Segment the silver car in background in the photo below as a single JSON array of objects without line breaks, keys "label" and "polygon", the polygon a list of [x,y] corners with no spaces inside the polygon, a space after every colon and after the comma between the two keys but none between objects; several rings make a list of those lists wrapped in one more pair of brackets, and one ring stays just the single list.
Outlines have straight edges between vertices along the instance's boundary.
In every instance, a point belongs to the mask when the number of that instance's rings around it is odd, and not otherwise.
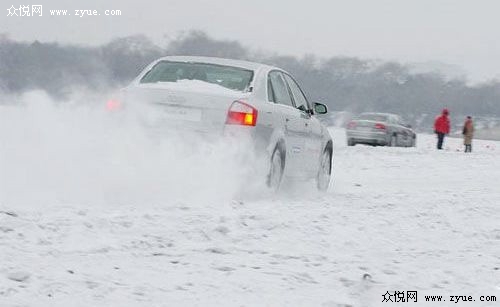
[{"label": "silver car in background", "polygon": [[253,144],[251,149],[264,156],[268,164],[267,185],[275,190],[280,186],[283,177],[306,179],[315,179],[319,190],[326,190],[329,185],[332,168],[333,145],[329,132],[318,120],[315,115],[327,113],[326,105],[318,103],[311,103],[306,97],[296,81],[289,73],[279,68],[251,62],[217,58],[170,56],[159,59],[148,66],[122,93],[120,101],[110,101],[107,109],[119,109],[128,105],[139,104],[148,107],[149,117],[145,120],[149,126],[154,127],[166,134],[186,130],[202,135],[214,135],[218,136],[239,135],[249,136]]},{"label": "silver car in background", "polygon": [[410,125],[406,124],[398,115],[387,113],[362,113],[355,119],[348,123],[346,128],[347,146],[353,146],[357,144],[366,144],[371,145],[412,147],[416,146],[416,133],[412,130]]}]

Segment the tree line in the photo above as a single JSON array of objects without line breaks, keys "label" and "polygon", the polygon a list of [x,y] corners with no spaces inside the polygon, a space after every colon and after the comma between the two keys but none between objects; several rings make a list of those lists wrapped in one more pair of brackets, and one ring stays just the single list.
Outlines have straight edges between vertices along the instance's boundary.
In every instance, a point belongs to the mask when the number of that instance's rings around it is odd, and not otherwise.
[{"label": "tree line", "polygon": [[98,91],[127,84],[149,63],[159,57],[167,55],[190,55],[213,56],[256,61],[278,66],[292,73],[302,86],[310,100],[326,103],[331,110],[344,111],[355,113],[366,111],[391,112],[401,114],[417,127],[426,128],[430,127],[430,122],[443,107],[448,107],[455,116],[471,115],[500,117],[500,82],[496,80],[476,85],[468,85],[465,79],[451,79],[438,72],[414,73],[409,65],[392,62],[351,57],[337,57],[323,58],[312,55],[297,57],[254,51],[237,41],[217,40],[200,31],[191,31],[172,40],[164,48],[155,44],[145,36],[141,35],[118,38],[100,46],[63,45],[58,43],[22,42],[10,39],[7,35],[0,35],[0,92],[9,93],[19,93],[29,90],[40,89],[44,90],[53,97],[62,99],[77,87]]}]

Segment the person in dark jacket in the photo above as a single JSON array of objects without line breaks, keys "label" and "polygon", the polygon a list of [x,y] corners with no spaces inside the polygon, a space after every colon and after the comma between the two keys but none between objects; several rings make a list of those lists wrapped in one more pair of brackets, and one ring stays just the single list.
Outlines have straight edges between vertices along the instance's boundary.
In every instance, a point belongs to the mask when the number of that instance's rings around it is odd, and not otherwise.
[{"label": "person in dark jacket", "polygon": [[442,114],[436,117],[434,124],[434,130],[437,135],[438,138],[437,147],[438,150],[441,150],[443,145],[445,135],[449,134],[450,132],[450,123],[449,116],[448,118],[449,113],[448,109],[442,109]]},{"label": "person in dark jacket", "polygon": [[472,152],[472,142],[474,130],[474,128],[471,116],[467,116],[466,120],[463,127],[463,134],[464,138],[465,152]]}]

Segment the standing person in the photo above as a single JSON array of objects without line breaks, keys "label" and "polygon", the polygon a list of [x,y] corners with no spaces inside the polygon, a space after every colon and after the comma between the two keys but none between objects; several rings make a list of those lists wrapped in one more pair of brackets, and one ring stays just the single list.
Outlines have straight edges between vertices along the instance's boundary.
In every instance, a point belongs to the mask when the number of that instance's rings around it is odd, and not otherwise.
[{"label": "standing person", "polygon": [[441,150],[443,145],[445,135],[449,134],[450,130],[450,121],[448,117],[449,113],[448,108],[447,110],[446,108],[442,110],[442,114],[436,117],[434,124],[434,130],[437,135],[438,138],[437,147],[438,150]]},{"label": "standing person", "polygon": [[465,152],[472,152],[472,142],[474,130],[474,128],[471,116],[467,116],[466,120],[463,127],[463,134],[464,138]]}]

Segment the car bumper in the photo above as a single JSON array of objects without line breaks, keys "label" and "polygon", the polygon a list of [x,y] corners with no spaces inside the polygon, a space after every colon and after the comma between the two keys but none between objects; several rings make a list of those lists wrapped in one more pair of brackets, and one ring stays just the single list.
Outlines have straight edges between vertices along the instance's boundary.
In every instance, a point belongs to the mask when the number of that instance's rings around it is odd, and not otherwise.
[{"label": "car bumper", "polygon": [[389,141],[387,137],[387,132],[369,131],[368,131],[346,130],[348,131],[346,131],[347,138],[357,143],[377,144],[384,145],[388,144]]}]

